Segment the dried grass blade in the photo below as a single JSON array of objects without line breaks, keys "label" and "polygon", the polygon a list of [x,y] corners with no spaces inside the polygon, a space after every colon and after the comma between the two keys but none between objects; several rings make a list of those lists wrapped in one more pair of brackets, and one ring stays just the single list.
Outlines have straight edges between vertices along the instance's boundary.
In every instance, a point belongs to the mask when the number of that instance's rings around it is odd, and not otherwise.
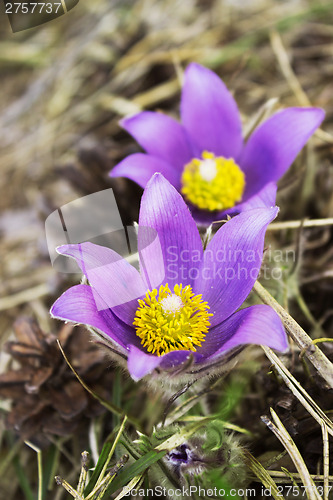
[{"label": "dried grass blade", "polygon": [[244,450],[243,454],[244,454],[245,459],[248,466],[255,475],[261,482],[270,492],[271,496],[276,500],[285,500],[281,493],[278,489],[276,484],[271,477],[266,469],[262,465],[248,450]]},{"label": "dried grass blade", "polygon": [[254,290],[265,304],[270,305],[278,314],[282,320],[285,327],[292,338],[300,349],[305,352],[305,354],[309,360],[328,384],[333,388],[333,365],[321,350],[317,346],[313,344],[312,340],[300,326],[274,298],[270,294],[257,280],[254,286]]},{"label": "dried grass blade", "polygon": [[328,430],[326,425],[323,421],[322,423],[322,427],[323,445],[323,465],[324,485],[324,489],[323,494],[324,500],[328,500],[329,496],[329,447]]},{"label": "dried grass blade", "polygon": [[300,475],[308,498],[311,500],[322,500],[311,477],[304,461],[299,451],[294,442],[279,418],[274,410],[270,409],[274,424],[269,418],[265,416],[262,417],[263,422],[267,425],[269,429],[273,432],[283,445],[287,451]]},{"label": "dried grass blade", "polygon": [[141,474],[133,478],[128,485],[126,485],[115,499],[115,500],[119,500],[125,496],[128,496],[132,489],[136,488],[138,490],[142,483],[144,479],[144,473]]},{"label": "dried grass blade", "polygon": [[333,436],[333,424],[332,422],[323,411],[298,382],[289,371],[274,352],[269,348],[265,346],[261,346],[265,352],[266,355],[275,367],[278,372],[283,379],[287,386],[298,399],[302,404],[318,423],[321,426],[323,421],[326,423],[328,432]]}]

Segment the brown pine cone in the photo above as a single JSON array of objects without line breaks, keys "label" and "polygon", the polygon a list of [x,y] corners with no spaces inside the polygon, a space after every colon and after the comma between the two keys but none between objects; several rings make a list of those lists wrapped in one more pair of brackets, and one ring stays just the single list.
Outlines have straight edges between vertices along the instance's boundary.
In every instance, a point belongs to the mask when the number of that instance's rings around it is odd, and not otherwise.
[{"label": "brown pine cone", "polygon": [[109,399],[112,385],[113,373],[103,351],[90,341],[89,334],[83,327],[75,327],[66,324],[62,326],[57,336],[42,331],[35,320],[23,317],[17,320],[13,326],[17,341],[7,343],[5,349],[20,366],[16,369],[11,369],[0,375],[0,396],[12,400],[11,411],[7,414],[6,421],[7,427],[15,430],[23,440],[32,439],[42,446],[48,444],[48,434],[65,436],[75,431],[79,426],[87,424],[94,417],[102,413],[104,409],[82,386],[65,361],[56,342],[58,338],[71,364],[89,387],[104,398]]}]

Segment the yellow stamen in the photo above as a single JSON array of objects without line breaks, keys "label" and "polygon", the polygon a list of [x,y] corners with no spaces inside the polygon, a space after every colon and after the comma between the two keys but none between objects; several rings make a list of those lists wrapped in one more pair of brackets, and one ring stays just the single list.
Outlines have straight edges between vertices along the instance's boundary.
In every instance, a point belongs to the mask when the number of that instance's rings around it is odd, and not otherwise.
[{"label": "yellow stamen", "polygon": [[244,174],[232,158],[217,157],[212,153],[205,151],[202,154],[202,159],[195,158],[189,163],[184,168],[181,181],[182,185],[181,191],[185,198],[194,205],[201,209],[212,211],[219,210],[223,210],[231,207],[241,200],[245,186],[245,178]]},{"label": "yellow stamen", "polygon": [[202,296],[193,294],[191,286],[185,286],[176,284],[172,294],[168,284],[160,286],[159,290],[155,289],[147,292],[144,300],[138,299],[139,306],[135,314],[135,318],[133,324],[136,328],[136,333],[141,340],[141,344],[151,353],[160,356],[166,353],[177,350],[187,350],[196,351],[196,346],[199,347],[204,340],[210,326],[209,317],[213,314],[206,312],[209,308],[207,302],[202,302]]}]

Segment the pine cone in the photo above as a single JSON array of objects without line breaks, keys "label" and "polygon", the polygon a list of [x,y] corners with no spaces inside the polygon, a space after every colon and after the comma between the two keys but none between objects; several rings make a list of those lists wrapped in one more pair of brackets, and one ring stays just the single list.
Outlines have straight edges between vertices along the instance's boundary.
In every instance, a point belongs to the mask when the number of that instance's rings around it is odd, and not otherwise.
[{"label": "pine cone", "polygon": [[47,434],[66,436],[75,431],[79,426],[87,424],[90,419],[102,413],[105,409],[84,389],[66,363],[55,340],[58,338],[72,365],[90,388],[103,397],[109,399],[113,375],[105,358],[103,351],[90,341],[88,333],[82,327],[62,326],[57,336],[42,331],[37,322],[30,318],[19,318],[13,326],[17,341],[7,343],[4,348],[20,366],[17,370],[9,370],[0,376],[0,396],[12,399],[12,407],[6,418],[7,427],[15,430],[24,440],[33,438],[41,446],[48,444]]}]

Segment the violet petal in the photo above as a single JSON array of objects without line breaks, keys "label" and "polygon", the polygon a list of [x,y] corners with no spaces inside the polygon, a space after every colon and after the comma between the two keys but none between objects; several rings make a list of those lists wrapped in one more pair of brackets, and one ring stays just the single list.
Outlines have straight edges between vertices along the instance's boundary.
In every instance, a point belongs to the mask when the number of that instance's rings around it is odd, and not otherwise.
[{"label": "violet petal", "polygon": [[265,345],[278,351],[285,352],[288,348],[287,336],[280,318],[276,312],[268,305],[261,304],[248,307],[236,312],[225,321],[211,329],[199,351],[210,359],[215,358],[219,356],[228,350],[243,344],[254,344]]},{"label": "violet petal", "polygon": [[[133,379],[137,381],[152,372],[156,368],[160,366],[162,370],[175,369],[180,365],[188,360],[189,356],[193,356],[195,362],[200,362],[204,355],[194,352],[185,350],[173,351],[163,355],[164,356],[157,356],[143,351],[134,346],[130,346],[128,357],[128,369]],[[172,376],[171,372],[170,376]]]},{"label": "violet petal", "polygon": [[138,338],[135,334],[135,330],[127,325],[119,321],[117,317],[112,313],[110,309],[97,310],[95,298],[92,289],[89,285],[77,285],[70,288],[61,295],[53,305],[50,311],[52,317],[63,320],[90,326],[100,331],[104,337],[109,338],[118,344],[125,348],[127,344],[141,344]]},{"label": "violet petal", "polygon": [[222,80],[212,71],[195,63],[191,63],[187,68],[185,72],[185,78],[181,100],[181,115],[184,126],[196,147],[196,154],[199,155],[205,150],[220,156],[237,158],[240,152],[242,145],[242,130],[240,117],[236,102]]},{"label": "violet petal", "polygon": [[319,126],[323,120],[325,114],[323,110],[319,108],[300,108],[294,107],[280,111],[267,120],[254,131],[244,148],[239,163],[245,173],[246,179],[246,188],[244,196],[245,200],[257,193],[269,182],[275,182],[283,175],[293,162],[300,151],[314,132]]},{"label": "violet petal", "polygon": [[267,225],[277,216],[278,208],[274,208],[265,208],[253,209],[236,216],[222,226],[217,232],[207,246],[199,273],[200,278],[195,284],[194,293],[202,293],[204,300],[208,302],[213,315],[210,319],[212,326],[218,325],[240,307],[250,292],[258,275],[262,260],[265,235]]},{"label": "violet petal", "polygon": [[122,120],[121,124],[123,128],[132,135],[148,154],[158,158],[176,167],[181,172],[186,163],[190,161],[193,156],[193,152],[190,146],[188,137],[182,125],[172,118],[164,114],[149,111],[145,111],[131,117]]},{"label": "violet petal", "polygon": [[228,216],[234,216],[244,211],[259,208],[267,208],[275,206],[277,187],[276,183],[272,182],[264,187],[261,191],[247,200],[225,210],[217,212],[210,212],[191,207],[192,208],[191,212],[193,217],[199,226],[206,227],[215,222],[226,220]]},{"label": "violet petal", "polygon": [[204,357],[200,353],[187,350],[180,350],[176,351],[172,351],[162,356],[161,368],[165,369],[169,369],[174,368],[188,361],[189,357],[193,355],[193,362],[195,363],[199,362]]},{"label": "violet petal", "polygon": [[148,276],[161,275],[162,270],[165,274],[163,283],[168,283],[171,288],[175,284],[192,285],[197,276],[197,272],[203,253],[202,243],[198,230],[187,206],[179,193],[161,174],[155,174],[148,184],[142,197],[139,224],[140,225],[156,229],[163,253],[164,267],[161,271],[161,262],[155,251],[142,240],[140,242],[140,231],[139,235],[139,245],[140,251],[143,255]]},{"label": "violet petal", "polygon": [[[277,185],[275,182],[271,182],[266,185],[256,194],[251,197],[246,201],[240,203],[233,208],[233,212],[240,213],[247,210],[258,208],[267,208],[275,206],[277,189]],[[229,214],[231,212],[225,211]]]},{"label": "violet petal", "polygon": [[142,153],[136,153],[127,157],[114,167],[110,173],[110,177],[125,177],[135,182],[143,188],[144,188],[155,172],[162,173],[169,182],[171,182],[178,190],[180,187],[180,182],[181,172],[174,166],[158,158]]},{"label": "violet petal", "polygon": [[129,325],[132,325],[136,309],[138,304],[137,299],[146,293],[147,285],[141,277],[138,271],[132,266],[122,257],[111,249],[90,243],[89,241],[81,244],[73,244],[61,246],[57,250],[59,253],[74,258],[91,285],[95,300],[97,309],[102,311],[106,307],[110,308],[121,320]]},{"label": "violet petal", "polygon": [[155,368],[159,366],[163,358],[158,356],[146,353],[136,347],[132,345],[129,349],[128,357],[127,362],[127,367],[130,374],[134,381],[138,381],[146,375],[152,372]]}]

